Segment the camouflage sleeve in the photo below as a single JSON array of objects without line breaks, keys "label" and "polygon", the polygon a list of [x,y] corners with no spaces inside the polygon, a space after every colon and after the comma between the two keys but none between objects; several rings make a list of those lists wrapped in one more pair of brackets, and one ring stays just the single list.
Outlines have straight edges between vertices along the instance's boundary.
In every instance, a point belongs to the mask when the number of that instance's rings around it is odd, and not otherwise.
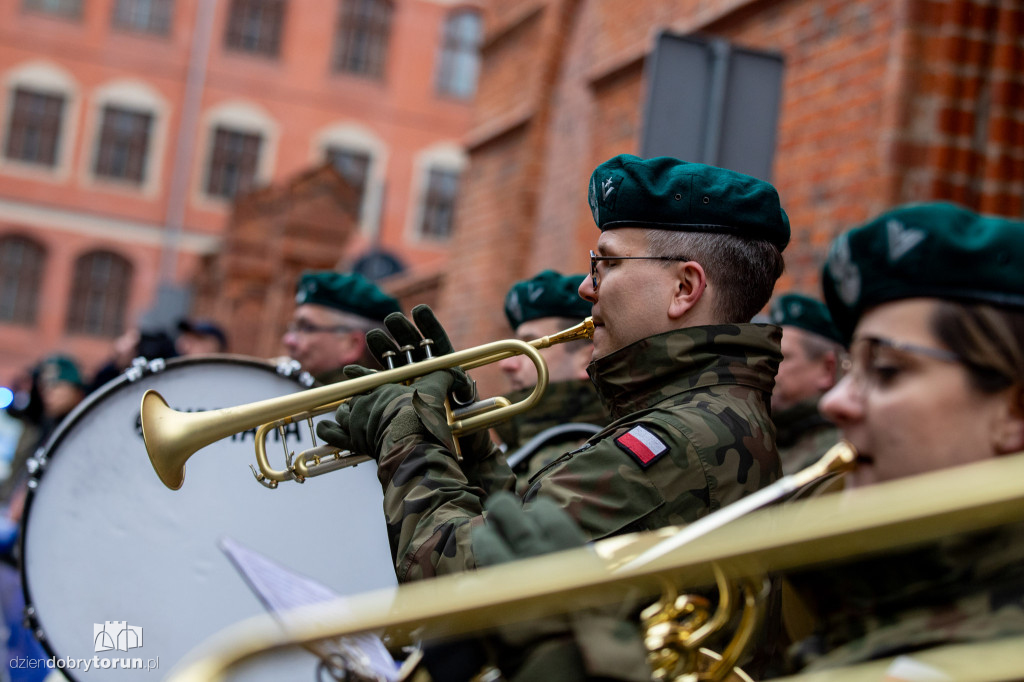
[{"label": "camouflage sleeve", "polygon": [[488,439],[467,439],[462,442],[464,463],[457,460],[450,446],[429,433],[398,434],[399,438],[391,438],[391,429],[386,429],[381,443],[378,476],[384,490],[384,509],[391,548],[399,581],[405,582],[474,568],[476,564],[471,545],[471,528],[483,522],[483,504],[489,493],[498,488],[511,489],[514,479],[498,448]]}]

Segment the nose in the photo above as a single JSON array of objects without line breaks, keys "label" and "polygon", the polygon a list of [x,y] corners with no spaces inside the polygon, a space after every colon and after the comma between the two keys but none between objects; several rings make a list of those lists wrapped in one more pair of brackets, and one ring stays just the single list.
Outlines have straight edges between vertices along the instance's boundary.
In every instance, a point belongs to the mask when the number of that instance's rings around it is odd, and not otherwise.
[{"label": "nose", "polygon": [[580,297],[592,303],[597,303],[597,292],[593,285],[592,277],[588,274],[582,280],[578,288],[578,293]]},{"label": "nose", "polygon": [[864,414],[864,400],[863,393],[853,376],[847,374],[835,386],[822,396],[818,405],[820,413],[840,427],[854,423],[862,418]]},{"label": "nose", "polygon": [[282,338],[282,342],[287,349],[291,352],[297,347],[297,334],[291,331],[287,331]]}]

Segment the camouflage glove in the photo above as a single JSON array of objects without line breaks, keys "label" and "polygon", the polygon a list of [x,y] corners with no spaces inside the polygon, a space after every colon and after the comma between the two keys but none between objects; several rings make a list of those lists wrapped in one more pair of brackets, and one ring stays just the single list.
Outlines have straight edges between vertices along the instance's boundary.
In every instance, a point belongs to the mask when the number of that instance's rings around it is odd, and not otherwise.
[{"label": "camouflage glove", "polygon": [[528,509],[524,509],[519,498],[509,492],[499,492],[492,495],[485,504],[486,524],[472,529],[472,547],[478,566],[489,566],[585,545],[585,537],[571,517],[554,502],[547,498],[540,498]]},{"label": "camouflage glove", "polygon": [[[366,340],[368,348],[385,369],[396,367],[452,353],[454,349],[447,334],[429,306],[422,304],[411,309],[412,321],[400,313],[392,313],[385,318],[384,323],[388,333],[380,329],[367,331]],[[448,369],[457,376],[454,385],[454,399],[457,404],[466,404],[475,400],[475,385],[462,369]]]},{"label": "camouflage glove", "polygon": [[[440,428],[435,414],[440,406],[440,420],[445,429],[439,432],[450,437],[443,408],[444,397],[451,390],[456,378],[452,372],[437,371],[419,379],[413,385],[385,384],[366,394],[355,396],[340,406],[335,413],[335,421],[321,421],[316,426],[317,435],[329,445],[378,459],[380,446],[386,431],[393,442],[411,435],[433,433]],[[345,378],[352,379],[374,373],[367,368],[351,365],[344,368]],[[434,428],[425,426],[419,415],[425,416]]]}]

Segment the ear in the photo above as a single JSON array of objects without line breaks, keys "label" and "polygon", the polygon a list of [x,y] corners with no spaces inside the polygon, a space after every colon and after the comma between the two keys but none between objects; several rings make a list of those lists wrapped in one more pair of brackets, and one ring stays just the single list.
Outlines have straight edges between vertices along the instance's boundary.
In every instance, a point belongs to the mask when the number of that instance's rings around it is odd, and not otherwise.
[{"label": "ear", "polygon": [[354,330],[340,335],[338,347],[339,349],[339,359],[343,365],[354,364],[358,364],[368,351],[366,347],[366,336],[363,331]]},{"label": "ear", "polygon": [[821,358],[821,370],[817,382],[817,387],[819,391],[823,393],[831,389],[837,382],[838,359],[835,352],[827,352]]},{"label": "ear", "polygon": [[696,261],[680,262],[675,269],[676,274],[675,289],[669,306],[668,313],[669,318],[677,320],[696,307],[705,293],[707,286],[706,276],[702,266]]},{"label": "ear", "polygon": [[1007,399],[1004,412],[999,415],[993,430],[993,445],[997,454],[1010,454],[1024,451],[1024,386],[1016,385],[1007,390]]}]

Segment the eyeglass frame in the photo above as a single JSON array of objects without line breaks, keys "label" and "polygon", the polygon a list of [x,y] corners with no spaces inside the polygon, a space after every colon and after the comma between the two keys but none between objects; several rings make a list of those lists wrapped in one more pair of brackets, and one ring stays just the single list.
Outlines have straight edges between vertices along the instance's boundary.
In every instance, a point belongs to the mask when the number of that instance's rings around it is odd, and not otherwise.
[{"label": "eyeglass frame", "polygon": [[345,324],[328,326],[321,326],[313,324],[305,320],[290,321],[286,327],[286,333],[300,334],[331,333],[345,333],[359,330],[356,328]]},{"label": "eyeglass frame", "polygon": [[[874,336],[865,336],[853,340],[840,363],[841,369],[844,376],[852,375],[853,368],[853,355],[852,350],[854,345],[860,343],[867,343],[870,349],[869,353],[880,347],[923,357],[950,364],[968,365],[967,361],[960,355],[950,350],[931,347]],[[866,368],[862,367],[857,374],[864,379]]]},{"label": "eyeglass frame", "polygon": [[592,250],[590,250],[590,271],[593,289],[596,291],[599,285],[598,279],[597,266],[597,261],[620,260],[650,260],[667,261],[688,262],[694,260],[685,256],[599,256]]}]

